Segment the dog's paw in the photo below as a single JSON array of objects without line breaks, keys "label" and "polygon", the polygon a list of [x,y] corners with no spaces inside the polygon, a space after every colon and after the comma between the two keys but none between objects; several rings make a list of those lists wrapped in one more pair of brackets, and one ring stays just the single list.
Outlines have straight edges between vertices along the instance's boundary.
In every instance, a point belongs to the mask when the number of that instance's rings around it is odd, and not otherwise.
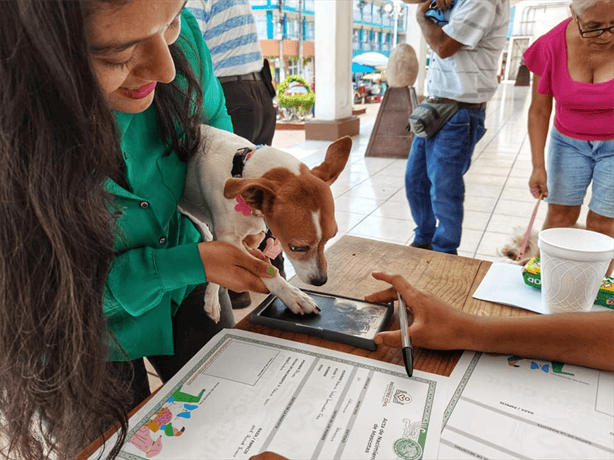
[{"label": "dog's paw", "polygon": [[283,293],[283,296],[278,296],[287,307],[295,314],[302,314],[319,313],[320,311],[315,301],[308,295],[297,288],[293,287],[292,290],[288,290]]},{"label": "dog's paw", "polygon": [[263,278],[262,281],[272,294],[276,295],[294,314],[302,314],[319,313],[320,311],[315,301],[308,295],[296,287],[290,284],[279,275],[273,278]]},{"label": "dog's paw", "polygon": [[206,289],[204,301],[204,309],[207,315],[217,324],[220,320],[221,310],[221,306],[219,300],[219,286],[209,283]]}]

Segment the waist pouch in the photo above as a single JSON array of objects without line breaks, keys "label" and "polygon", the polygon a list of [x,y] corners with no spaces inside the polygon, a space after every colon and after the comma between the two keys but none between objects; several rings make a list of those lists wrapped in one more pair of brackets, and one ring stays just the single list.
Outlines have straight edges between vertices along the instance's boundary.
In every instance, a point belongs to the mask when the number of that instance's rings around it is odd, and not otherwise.
[{"label": "waist pouch", "polygon": [[425,138],[429,138],[435,135],[450,119],[459,109],[458,104],[450,103],[440,103],[422,102],[412,113],[409,118],[409,124],[407,129],[410,130],[417,136]]}]

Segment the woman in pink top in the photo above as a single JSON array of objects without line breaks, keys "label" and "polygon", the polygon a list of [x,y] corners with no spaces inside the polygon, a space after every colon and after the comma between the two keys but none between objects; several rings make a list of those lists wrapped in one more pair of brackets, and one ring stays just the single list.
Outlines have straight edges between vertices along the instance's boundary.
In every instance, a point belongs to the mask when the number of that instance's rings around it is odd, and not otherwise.
[{"label": "woman in pink top", "polygon": [[[577,221],[588,186],[592,179],[592,193],[586,225],[588,229],[614,237],[614,0],[573,0],[571,7],[572,16],[538,39],[524,54],[524,62],[534,75],[528,129],[531,145],[533,169],[529,183],[532,195],[548,197],[548,212],[543,228],[573,226]],[[551,131],[547,167],[544,153],[554,98],[556,102],[554,125]]]}]

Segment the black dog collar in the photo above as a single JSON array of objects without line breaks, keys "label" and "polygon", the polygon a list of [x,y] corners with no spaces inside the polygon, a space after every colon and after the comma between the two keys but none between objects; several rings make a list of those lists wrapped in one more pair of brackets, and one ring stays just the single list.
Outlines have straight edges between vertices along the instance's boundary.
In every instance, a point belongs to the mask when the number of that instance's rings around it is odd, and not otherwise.
[{"label": "black dog collar", "polygon": [[232,177],[242,177],[243,170],[245,165],[247,161],[256,150],[262,148],[262,145],[257,145],[255,149],[249,147],[239,148],[234,155],[233,160],[233,164],[231,172]]}]

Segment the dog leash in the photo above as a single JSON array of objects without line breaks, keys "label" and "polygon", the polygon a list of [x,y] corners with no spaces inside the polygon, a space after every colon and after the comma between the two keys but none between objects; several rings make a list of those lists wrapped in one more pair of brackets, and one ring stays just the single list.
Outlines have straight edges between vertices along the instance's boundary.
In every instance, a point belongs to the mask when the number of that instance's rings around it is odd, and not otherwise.
[{"label": "dog leash", "polygon": [[[538,197],[537,195],[538,200],[535,206],[530,220],[528,226],[527,230],[524,236],[523,242],[516,258],[517,261],[520,261],[525,252],[532,229],[541,200],[542,202],[543,193],[539,193]],[[533,188],[532,192],[535,197],[535,193],[539,191]]]}]

